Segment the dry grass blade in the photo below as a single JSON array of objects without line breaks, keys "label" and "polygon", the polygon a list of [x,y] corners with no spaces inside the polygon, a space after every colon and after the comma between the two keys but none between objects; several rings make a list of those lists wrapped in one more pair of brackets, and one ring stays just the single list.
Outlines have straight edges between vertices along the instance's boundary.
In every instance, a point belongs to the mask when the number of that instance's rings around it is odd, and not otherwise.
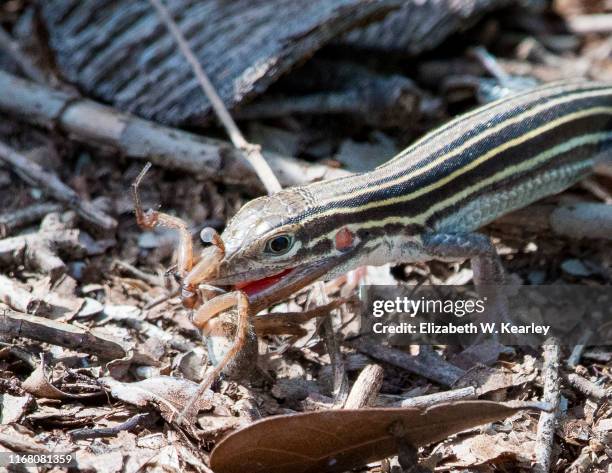
[{"label": "dry grass blade", "polygon": [[178,26],[161,0],[149,0],[176,42],[181,52],[189,63],[201,87],[208,98],[219,120],[227,132],[234,146],[243,151],[246,159],[252,166],[269,194],[279,192],[282,188],[273,171],[263,157],[259,147],[250,143],[246,140],[225,106],[222,100],[186,40]]},{"label": "dry grass blade", "polygon": [[453,434],[476,426],[504,418],[522,409],[543,407],[532,403],[519,405],[484,401],[462,401],[454,403],[441,404],[427,409],[381,408],[318,411],[294,415],[286,415],[268,418],[250,425],[226,437],[214,450],[211,457],[211,467],[217,473],[235,473],[246,471],[253,473],[301,473],[342,472],[396,454],[398,448],[389,427],[396,422],[401,422],[406,428],[406,441],[416,447],[439,441]]}]

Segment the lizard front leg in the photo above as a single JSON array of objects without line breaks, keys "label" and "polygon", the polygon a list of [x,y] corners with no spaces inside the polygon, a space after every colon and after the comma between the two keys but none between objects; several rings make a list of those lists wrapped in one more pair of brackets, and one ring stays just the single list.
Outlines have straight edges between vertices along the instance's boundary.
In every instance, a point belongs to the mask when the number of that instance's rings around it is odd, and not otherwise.
[{"label": "lizard front leg", "polygon": [[500,321],[509,321],[507,294],[503,291],[504,287],[509,281],[495,247],[488,236],[477,233],[456,234],[450,233],[433,233],[422,236],[423,248],[432,258],[447,260],[470,259],[471,264],[474,275],[473,279],[480,297],[487,297],[488,305],[493,312],[493,316]]}]

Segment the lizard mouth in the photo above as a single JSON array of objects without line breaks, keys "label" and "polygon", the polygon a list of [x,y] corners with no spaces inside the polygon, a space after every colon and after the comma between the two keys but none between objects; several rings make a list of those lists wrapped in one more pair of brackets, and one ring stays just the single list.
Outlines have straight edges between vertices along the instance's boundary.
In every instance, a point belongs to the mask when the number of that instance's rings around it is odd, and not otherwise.
[{"label": "lizard mouth", "polygon": [[252,296],[257,294],[267,289],[276,284],[285,276],[292,272],[294,268],[290,268],[282,271],[274,275],[266,277],[261,279],[249,281],[240,282],[235,284],[235,288],[241,290],[247,294],[247,296]]}]

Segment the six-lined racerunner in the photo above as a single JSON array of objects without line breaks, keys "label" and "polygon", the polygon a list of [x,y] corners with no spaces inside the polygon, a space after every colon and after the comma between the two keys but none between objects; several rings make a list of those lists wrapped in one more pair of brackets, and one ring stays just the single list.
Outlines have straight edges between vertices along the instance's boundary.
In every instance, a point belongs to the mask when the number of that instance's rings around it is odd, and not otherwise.
[{"label": "six-lined racerunner", "polygon": [[[160,225],[179,229],[181,233],[178,267],[184,305],[195,309],[194,323],[210,333],[209,321],[220,312],[236,304],[241,315],[234,347],[220,364],[219,369],[240,349],[246,333],[247,317],[287,297],[315,280],[329,279],[360,266],[421,261],[471,259],[476,285],[501,283],[503,277],[495,249],[487,237],[476,232],[478,228],[511,211],[525,206],[543,197],[562,191],[590,172],[595,163],[609,152],[612,144],[612,84],[582,81],[549,84],[502,99],[460,116],[426,135],[385,164],[369,172],[286,190],[248,202],[230,221],[221,236],[208,229],[202,231],[202,240],[215,243],[203,251],[199,259],[193,258],[191,238],[186,225],[179,219],[154,211],[142,212],[137,191],[138,179],[134,186],[138,221],[145,227]],[[206,302],[202,301],[198,288],[202,283],[234,289]]]}]

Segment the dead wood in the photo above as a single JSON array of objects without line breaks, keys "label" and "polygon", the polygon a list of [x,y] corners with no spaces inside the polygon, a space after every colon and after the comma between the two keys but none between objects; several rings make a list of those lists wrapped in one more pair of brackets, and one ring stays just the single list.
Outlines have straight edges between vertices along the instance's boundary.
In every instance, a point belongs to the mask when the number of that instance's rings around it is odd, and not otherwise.
[{"label": "dead wood", "polygon": [[375,343],[362,337],[348,342],[348,345],[365,354],[375,359],[388,363],[446,386],[451,386],[465,374],[463,370],[442,359],[438,354],[425,351],[416,356],[410,355],[402,351]]},{"label": "dead wood", "polygon": [[[84,143],[110,146],[128,157],[141,160],[148,160],[161,167],[177,169],[230,184],[238,184],[253,192],[261,190],[261,184],[241,152],[228,143],[167,127],[123,113],[90,100],[80,98],[30,82],[0,71],[0,90],[10,90],[12,93],[0,94],[0,110],[13,114],[30,123],[64,131]],[[292,186],[348,175],[346,171],[283,156],[273,153],[263,153],[283,186]]]},{"label": "dead wood", "polygon": [[9,337],[23,337],[68,348],[85,353],[96,355],[103,359],[109,360],[126,357],[126,350],[118,343],[98,335],[91,331],[69,324],[58,322],[40,317],[21,313],[4,308],[0,313],[0,333]]},{"label": "dead wood", "polygon": [[152,418],[150,413],[139,413],[122,423],[113,427],[105,428],[86,428],[73,430],[68,432],[73,440],[77,440],[97,438],[104,438],[117,436],[120,431],[131,431]]},{"label": "dead wood", "polygon": [[432,0],[418,1],[412,0],[404,3],[403,7],[390,14],[385,18],[364,28],[351,31],[342,38],[338,43],[359,48],[379,50],[414,55],[433,48],[438,45],[451,34],[466,28],[471,25],[481,16],[487,12],[517,3],[512,0],[480,0],[468,2],[455,2],[451,0]]},{"label": "dead wood", "polygon": [[0,27],[0,48],[8,54],[26,76],[35,81],[41,83],[45,83],[45,76],[28,56],[3,28]]},{"label": "dead wood", "polygon": [[18,175],[31,184],[41,188],[46,194],[64,203],[72,208],[89,224],[101,229],[107,233],[115,230],[117,223],[115,219],[107,215],[89,202],[82,200],[76,192],[61,181],[57,175],[25,157],[25,156],[0,141],[0,159],[9,165]]},{"label": "dead wood", "polygon": [[[336,406],[340,406],[344,405],[349,394],[349,388],[348,379],[340,346],[334,326],[332,318],[334,313],[332,311],[323,321],[320,328],[325,345],[330,358],[332,369],[333,379],[332,390],[334,397],[334,402]],[[325,284],[320,281],[315,283],[313,290],[315,303],[318,306],[324,306],[329,304],[329,299],[325,290]]]},{"label": "dead wood", "polygon": [[566,18],[566,24],[569,30],[575,33],[583,35],[600,33],[609,34],[612,32],[612,14],[606,13],[600,14],[578,15],[570,16]]},{"label": "dead wood", "polygon": [[33,313],[39,308],[43,301],[24,288],[15,281],[3,275],[0,275],[0,301],[8,305],[14,309],[26,313]]},{"label": "dead wood", "polygon": [[4,213],[0,215],[0,238],[5,238],[17,230],[21,228],[37,222],[49,213],[55,213],[61,211],[63,207],[59,204],[51,203],[41,203],[39,204],[34,204],[30,206],[10,212]]},{"label": "dead wood", "polygon": [[352,388],[344,405],[344,409],[358,409],[373,405],[382,386],[384,374],[384,370],[381,366],[374,364],[366,366],[359,375]]},{"label": "dead wood", "polygon": [[593,333],[591,329],[587,327],[584,331],[578,342],[573,348],[571,352],[566,361],[566,365],[568,368],[573,370],[579,363],[588,341],[592,337]]},{"label": "dead wood", "polygon": [[[189,65],[178,55],[172,39],[147,0],[141,0],[124,4],[99,0],[53,0],[40,3],[42,14],[59,67],[70,82],[76,83],[89,95],[100,97],[121,109],[167,124],[187,123],[201,125],[211,117],[211,103],[201,91]],[[170,0],[166,4],[200,63],[228,109],[262,92],[281,75],[334,38],[353,27],[381,17],[404,2],[398,0],[316,0],[305,2],[298,0],[240,0],[231,2]]]},{"label": "dead wood", "polygon": [[608,392],[602,387],[575,373],[569,373],[565,378],[569,384],[583,394],[596,400],[600,401],[609,398],[612,394]]},{"label": "dead wood", "polygon": [[313,60],[291,74],[278,85],[284,89],[301,91],[302,95],[284,96],[269,96],[243,106],[236,111],[236,117],[243,119],[253,119],[276,118],[296,114],[320,115],[325,114],[340,114],[356,118],[372,126],[410,128],[419,117],[422,110],[420,104],[424,94],[409,78],[399,75],[380,75],[356,64],[344,62],[324,60]]},{"label": "dead wood", "polygon": [[467,387],[446,391],[406,399],[393,404],[393,406],[408,408],[423,408],[433,406],[442,403],[473,399],[477,398],[477,391],[472,385]]},{"label": "dead wood", "polygon": [[57,226],[52,213],[42,223],[38,232],[4,239],[0,240],[0,265],[5,268],[23,266],[30,269],[38,270],[47,275],[54,281],[68,269],[60,255],[69,257],[73,259],[80,258],[87,255],[90,251],[84,239],[84,235],[79,230],[66,228],[62,226]]},{"label": "dead wood", "polygon": [[245,158],[251,165],[268,193],[272,194],[281,190],[281,185],[262,155],[259,147],[247,142],[242,133],[231,116],[203,68],[188,44],[183,34],[168,10],[160,0],[149,0],[176,42],[182,54],[189,63],[200,86],[208,99],[215,114],[227,132],[233,145],[244,153]]},{"label": "dead wood", "polygon": [[556,424],[557,411],[560,399],[560,376],[559,372],[560,364],[560,347],[557,341],[553,340],[549,340],[547,345],[544,345],[544,358],[542,370],[543,386],[544,384],[543,402],[550,404],[552,408],[549,412],[541,412],[538,424],[535,450],[536,462],[532,470],[537,473],[549,473],[552,462],[552,450]]}]

